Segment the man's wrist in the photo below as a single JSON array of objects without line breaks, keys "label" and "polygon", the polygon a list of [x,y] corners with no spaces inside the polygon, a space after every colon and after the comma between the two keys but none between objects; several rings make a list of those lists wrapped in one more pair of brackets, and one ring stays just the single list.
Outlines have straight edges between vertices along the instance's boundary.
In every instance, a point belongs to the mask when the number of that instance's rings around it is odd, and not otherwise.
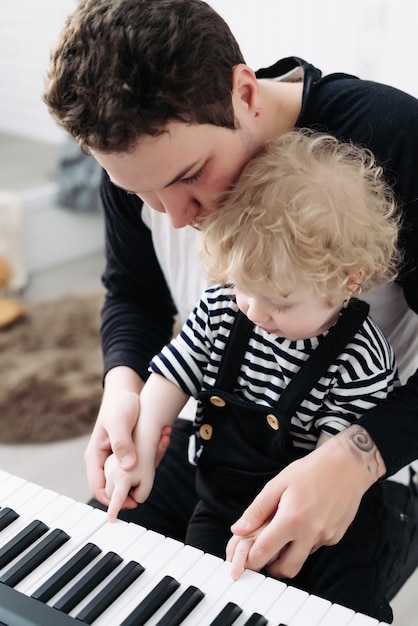
[{"label": "man's wrist", "polygon": [[364,478],[366,490],[386,474],[386,465],[376,445],[366,429],[360,425],[353,425],[336,436],[340,443],[358,467],[363,470],[362,474]]},{"label": "man's wrist", "polygon": [[144,385],[144,382],[136,372],[127,366],[117,366],[117,367],[110,369],[106,375],[104,388],[105,392],[112,392],[112,390],[119,391],[125,390],[128,391],[132,391],[139,394]]}]

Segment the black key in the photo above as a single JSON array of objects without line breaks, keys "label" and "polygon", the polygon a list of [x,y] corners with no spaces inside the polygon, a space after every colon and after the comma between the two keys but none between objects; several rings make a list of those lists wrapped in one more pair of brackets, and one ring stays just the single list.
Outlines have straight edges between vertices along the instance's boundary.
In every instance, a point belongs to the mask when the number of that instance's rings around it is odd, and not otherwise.
[{"label": "black key", "polygon": [[20,559],[0,577],[0,581],[8,586],[13,587],[28,575],[42,563],[61,546],[71,538],[61,529],[55,529],[45,537],[25,555]]},{"label": "black key", "polygon": [[177,589],[180,585],[179,582],[170,576],[165,576],[128,616],[119,626],[143,626],[156,612],[164,603]]},{"label": "black key", "polygon": [[0,549],[0,569],[7,565],[30,545],[50,529],[42,522],[38,520],[34,520],[26,527],[3,546]]},{"label": "black key", "polygon": [[105,555],[66,593],[52,606],[59,610],[68,613],[92,591],[101,582],[122,562],[122,558],[114,552],[110,552]]},{"label": "black key", "polygon": [[0,531],[7,527],[14,521],[19,518],[19,514],[12,509],[8,507],[7,507],[0,509]]},{"label": "black key", "polygon": [[32,598],[39,600],[45,603],[47,602],[79,573],[84,567],[90,563],[101,553],[101,549],[96,545],[92,543],[87,543],[32,594]]},{"label": "black key", "polygon": [[210,626],[231,626],[238,617],[242,612],[242,609],[237,605],[229,601],[215,619],[211,622]]},{"label": "black key", "polygon": [[192,611],[203,598],[205,594],[200,590],[194,586],[189,586],[167,612],[157,623],[157,626],[177,626],[183,622],[183,621]]},{"label": "black key", "polygon": [[80,613],[76,615],[77,619],[87,624],[91,624],[96,619],[141,575],[144,571],[144,567],[135,561],[131,561],[120,570],[117,574],[89,603]]},{"label": "black key", "polygon": [[244,625],[245,626],[265,626],[268,624],[268,620],[264,617],[258,613],[254,612],[246,621]]},{"label": "black key", "polygon": [[45,604],[33,599],[18,591],[5,585],[0,584],[0,623],[10,626],[74,626],[74,619],[65,614],[58,611]]}]

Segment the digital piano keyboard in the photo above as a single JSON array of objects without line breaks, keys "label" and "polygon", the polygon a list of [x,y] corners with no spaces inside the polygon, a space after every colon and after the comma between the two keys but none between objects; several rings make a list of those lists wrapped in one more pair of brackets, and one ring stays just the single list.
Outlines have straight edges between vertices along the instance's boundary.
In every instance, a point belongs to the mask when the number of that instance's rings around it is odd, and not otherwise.
[{"label": "digital piano keyboard", "polygon": [[97,626],[174,626],[178,624],[185,626],[263,626],[377,626],[379,621],[254,572],[245,571],[238,581],[233,582],[229,573],[229,564],[223,560],[139,526],[120,521],[109,525],[103,512],[0,470],[0,626],[75,626],[88,623]]}]

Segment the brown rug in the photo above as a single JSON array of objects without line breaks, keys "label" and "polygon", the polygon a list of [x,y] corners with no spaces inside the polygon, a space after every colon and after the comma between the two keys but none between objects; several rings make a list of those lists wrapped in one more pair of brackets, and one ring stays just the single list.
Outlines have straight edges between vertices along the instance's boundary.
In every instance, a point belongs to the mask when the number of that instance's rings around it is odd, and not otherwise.
[{"label": "brown rug", "polygon": [[90,432],[97,415],[102,393],[102,361],[99,336],[100,310],[103,299],[103,294],[78,294],[42,302],[25,303],[26,314],[24,318],[13,325],[0,331],[0,442],[8,444],[23,443],[40,443],[57,441],[79,436]]}]

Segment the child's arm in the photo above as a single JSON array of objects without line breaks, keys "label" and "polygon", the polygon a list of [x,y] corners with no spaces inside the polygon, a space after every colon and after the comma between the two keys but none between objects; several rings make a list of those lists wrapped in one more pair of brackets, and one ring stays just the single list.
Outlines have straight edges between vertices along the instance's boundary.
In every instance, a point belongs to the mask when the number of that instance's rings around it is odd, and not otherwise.
[{"label": "child's arm", "polygon": [[316,446],[317,447],[321,446],[323,444],[330,439],[332,435],[329,434],[325,432],[321,431],[320,436],[319,434],[318,440]]},{"label": "child's arm", "polygon": [[114,455],[109,456],[105,466],[106,494],[110,499],[108,510],[108,520],[114,522],[128,494],[137,502],[144,502],[152,489],[155,471],[154,461],[163,426],[172,425],[189,396],[176,385],[159,374],[152,373],[144,386],[140,396],[140,416],[133,434],[133,438],[137,449],[138,461],[135,467],[129,471],[121,469],[119,463],[113,459]]}]

